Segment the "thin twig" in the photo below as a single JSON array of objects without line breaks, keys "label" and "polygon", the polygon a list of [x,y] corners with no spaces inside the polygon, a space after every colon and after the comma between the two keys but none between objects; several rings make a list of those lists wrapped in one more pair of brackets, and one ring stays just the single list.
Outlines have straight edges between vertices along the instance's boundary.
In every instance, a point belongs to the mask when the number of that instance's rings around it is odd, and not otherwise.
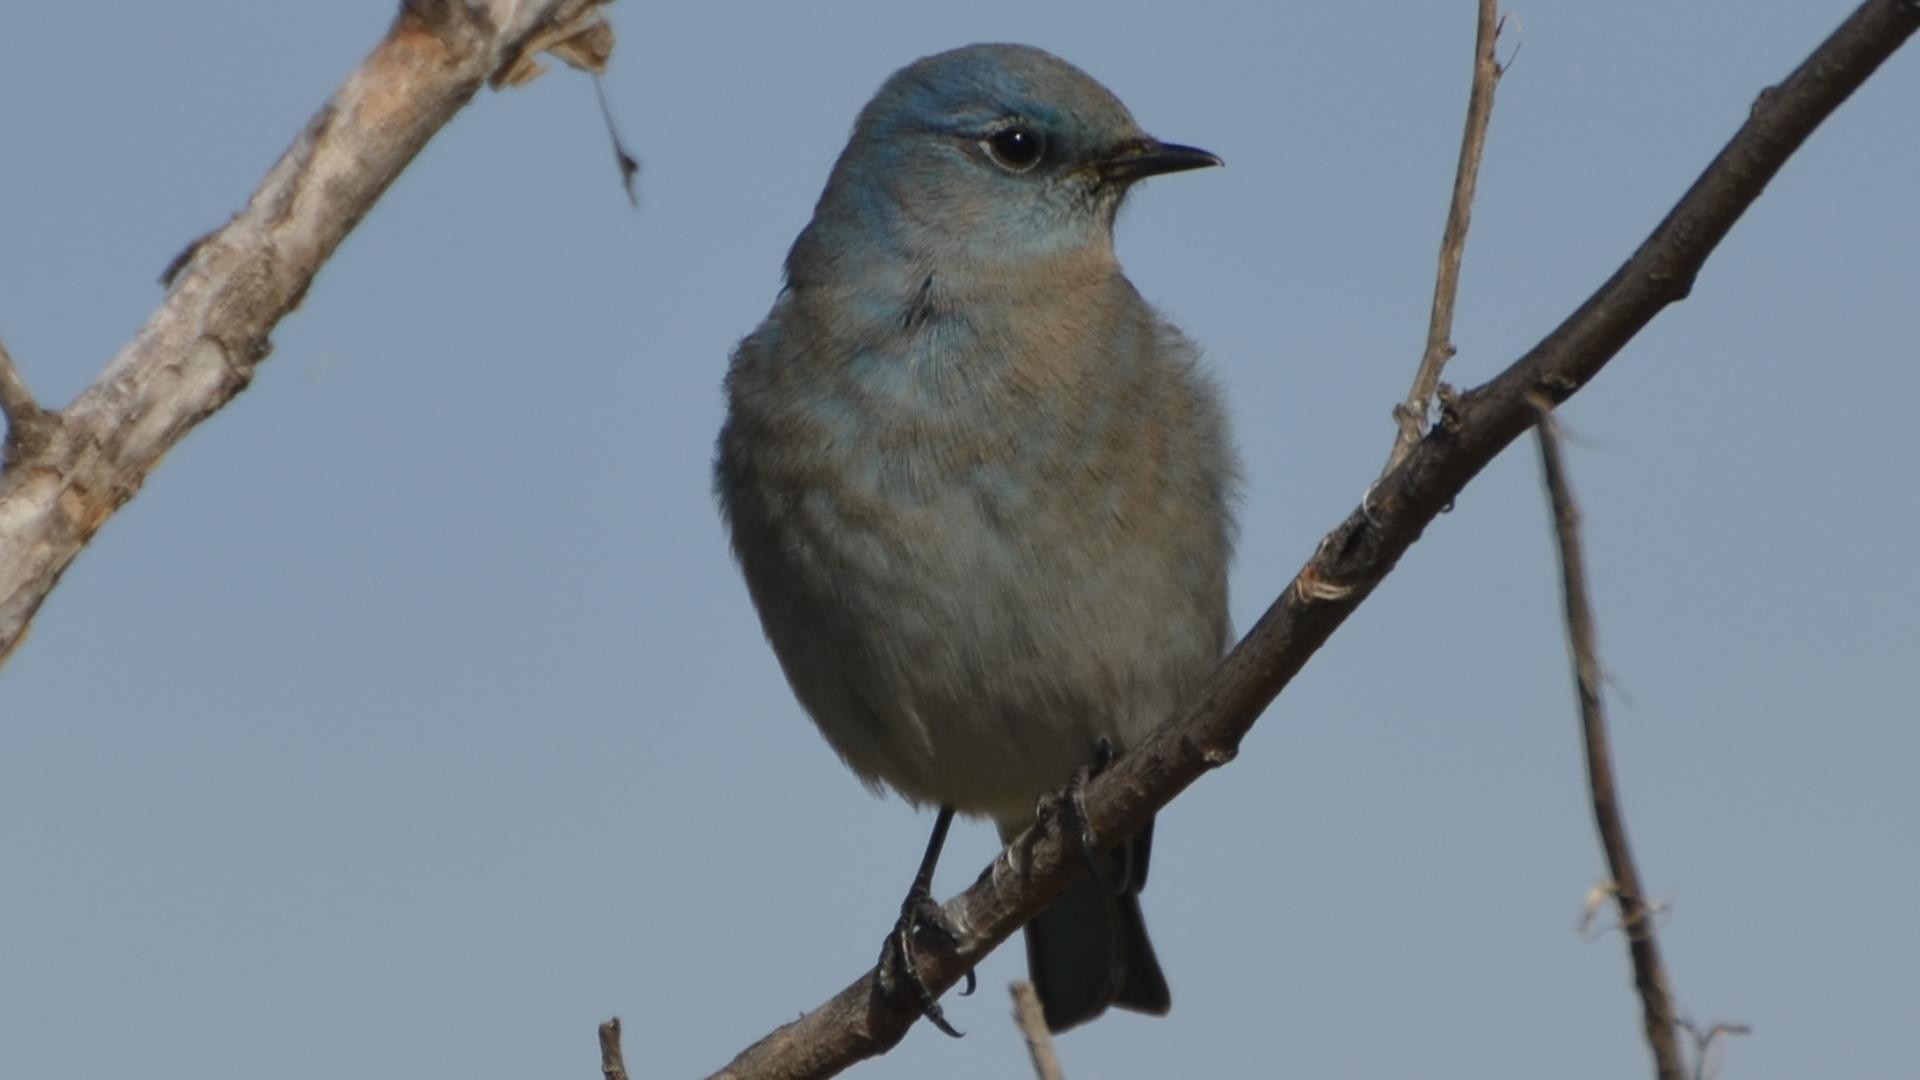
[{"label": "thin twig", "polygon": [[7,458],[11,460],[16,450],[33,437],[45,419],[45,414],[32,395],[4,344],[0,342],[0,417],[4,417],[7,429],[6,436]]},{"label": "thin twig", "polygon": [[1682,1017],[1678,1022],[1680,1027],[1688,1033],[1694,1042],[1695,1064],[1692,1080],[1710,1080],[1717,1072],[1717,1060],[1713,1055],[1716,1046],[1724,1041],[1723,1037],[1745,1036],[1751,1033],[1751,1027],[1745,1023],[1722,1021],[1716,1022],[1703,1030],[1696,1024]]},{"label": "thin twig", "polygon": [[639,160],[626,146],[614,118],[601,75],[594,74],[592,80],[600,110],[602,114],[625,192],[632,207],[639,208],[636,179],[641,167]]},{"label": "thin twig", "polygon": [[603,1080],[628,1080],[621,1044],[621,1022],[617,1016],[599,1025],[598,1032]]},{"label": "thin twig", "polygon": [[1065,1080],[1044,1016],[1043,1007],[1032,984],[1024,979],[1011,984],[1010,991],[1014,1004],[1014,1019],[1026,1042],[1034,1067],[1036,1080]]},{"label": "thin twig", "polygon": [[1561,568],[1565,620],[1578,698],[1592,804],[1597,828],[1612,878],[1611,893],[1619,908],[1642,1008],[1643,1024],[1659,1080],[1684,1080],[1685,1068],[1678,1041],[1670,985],[1661,961],[1653,918],[1629,844],[1612,765],[1594,623],[1587,586],[1578,510],[1565,471],[1550,403],[1536,399],[1539,420],[1537,432],[1545,488],[1550,501]]},{"label": "thin twig", "polygon": [[[1323,539],[1307,565],[1180,711],[1085,789],[1085,823],[1097,835],[1129,835],[1208,771],[1229,763],[1260,714],[1389,573],[1421,534],[1493,458],[1538,422],[1531,395],[1564,402],[1588,383],[1662,310],[1685,297],[1711,253],[1805,139],[1920,27],[1920,6],[1913,0],[1867,0],[1790,75],[1759,98],[1736,134],[1629,259],[1555,330],[1488,383],[1456,397],[1445,422]],[[1008,871],[1002,855],[961,895],[943,905],[952,924],[963,929],[950,952],[934,951],[919,959],[923,982],[935,994],[943,992],[1031,919],[1084,870],[1077,833],[1053,824],[1011,842],[1022,854],[1019,872]],[[714,1076],[734,1080],[830,1076],[896,1045],[921,1015],[914,1002],[877,993],[874,970],[867,970],[822,1004],[744,1049]]]},{"label": "thin twig", "polygon": [[1445,365],[1455,352],[1451,339],[1460,270],[1496,87],[1503,70],[1494,53],[1502,22],[1497,13],[1497,0],[1479,0],[1472,83],[1450,205],[1441,243],[1427,339],[1424,352],[1406,401],[1393,410],[1398,430],[1383,476],[1401,464],[1426,432],[1428,414]]}]

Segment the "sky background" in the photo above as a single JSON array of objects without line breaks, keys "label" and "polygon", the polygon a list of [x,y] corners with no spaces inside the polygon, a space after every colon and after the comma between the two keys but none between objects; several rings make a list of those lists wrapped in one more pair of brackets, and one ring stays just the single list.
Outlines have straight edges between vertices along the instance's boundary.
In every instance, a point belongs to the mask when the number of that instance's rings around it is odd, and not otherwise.
[{"label": "sky background", "polygon": [[[1021,40],[1058,52],[1112,87],[1150,132],[1220,152],[1229,168],[1149,182],[1121,217],[1119,251],[1139,289],[1203,345],[1225,390],[1248,473],[1233,612],[1247,627],[1376,475],[1420,351],[1469,74],[1472,3],[896,4],[618,4],[609,97],[644,167],[638,213],[621,194],[588,80],[564,71],[474,102],[419,158],[324,269],[249,392],[190,435],[72,567],[0,678],[0,1076],[594,1078],[596,1023],[619,1013],[635,1077],[697,1076],[839,989],[876,957],[931,820],[856,784],[793,703],[731,563],[707,483],[726,354],[758,321],[857,109],[894,68],[971,40]],[[1686,1014],[1751,1023],[1723,1073],[1740,1079],[1911,1076],[1920,981],[1916,662],[1920,657],[1920,506],[1911,461],[1920,341],[1920,52],[1910,45],[1809,141],[1709,263],[1690,300],[1668,311],[1563,412],[1587,531],[1625,808]],[[1060,1040],[1068,1076],[1617,1077],[1649,1074],[1621,939],[1576,934],[1583,895],[1604,874],[1587,808],[1547,522],[1530,443],[1489,467],[1268,712],[1232,766],[1202,781],[1162,816],[1147,910],[1176,999],[1169,1019],[1113,1014]],[[163,5],[8,4],[0,21],[0,334],[43,399],[64,403],[94,377],[162,298],[154,277],[191,238],[223,222],[389,23],[390,0],[302,4],[191,0]],[[1851,8],[1846,1],[1526,2],[1521,56],[1500,89],[1465,266],[1450,381],[1479,383],[1547,332],[1626,256],[1749,111]],[[858,1076],[1027,1077],[1004,988],[1024,971],[1017,943],[986,961],[976,997],[947,999],[961,1042],[921,1027]],[[969,823],[950,846],[938,892],[969,883],[994,851],[991,829]]]}]

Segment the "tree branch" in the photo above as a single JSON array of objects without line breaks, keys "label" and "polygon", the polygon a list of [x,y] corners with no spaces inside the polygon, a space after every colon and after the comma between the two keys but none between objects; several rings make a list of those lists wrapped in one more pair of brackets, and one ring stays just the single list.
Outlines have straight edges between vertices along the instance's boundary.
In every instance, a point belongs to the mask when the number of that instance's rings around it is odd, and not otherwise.
[{"label": "tree branch", "polygon": [[0,415],[6,419],[10,431],[19,426],[20,417],[40,412],[39,407],[29,391],[4,343],[0,343]]},{"label": "tree branch", "polygon": [[[1738,132],[1633,255],[1561,325],[1493,380],[1458,398],[1403,463],[1378,482],[1369,501],[1328,534],[1296,579],[1228,656],[1193,700],[1140,747],[1119,760],[1085,790],[1087,822],[1100,836],[1128,835],[1207,771],[1230,762],[1254,721],[1338,626],[1364,601],[1429,524],[1495,456],[1535,422],[1533,394],[1559,404],[1580,389],[1666,306],[1683,298],[1707,257],[1805,138],[1920,26],[1920,5],[1911,0],[1868,0],[1784,81],[1761,95]],[[944,906],[961,933],[954,952],[919,956],[919,972],[935,992],[944,991],[1047,904],[1082,868],[1079,844],[1050,826],[1043,835],[1014,840],[1024,865],[1015,869],[1002,851],[974,885]],[[879,996],[870,969],[827,1002],[744,1050],[716,1076],[732,1078],[822,1077],[893,1047],[919,1016],[912,1004]]]},{"label": "tree branch", "polygon": [[1644,1029],[1659,1080],[1686,1080],[1669,981],[1661,960],[1652,913],[1631,851],[1611,763],[1611,752],[1602,692],[1602,673],[1586,579],[1579,511],[1566,476],[1551,408],[1543,401],[1537,404],[1539,422],[1536,428],[1544,486],[1549,497],[1561,570],[1565,622],[1578,699],[1590,793],[1597,828],[1612,879],[1610,890],[1619,908],[1642,1008]]},{"label": "tree branch", "polygon": [[44,439],[12,456],[0,478],[0,663],[4,663],[65,569],[105,521],[136,492],[170,447],[245,388],[272,347],[271,330],[301,301],[320,266],[424,145],[489,79],[525,81],[537,67],[532,57],[543,49],[579,66],[603,62],[612,41],[596,0],[406,0],[389,32],[270,170],[248,204],[229,224],[192,245],[169,271],[167,298],[91,387],[60,413],[42,413]]},{"label": "tree branch", "polygon": [[1393,410],[1398,432],[1383,475],[1400,465],[1427,432],[1427,420],[1445,363],[1456,353],[1451,339],[1460,270],[1496,86],[1503,71],[1495,58],[1495,47],[1503,20],[1498,16],[1497,0],[1479,0],[1471,89],[1448,216],[1443,231],[1426,345],[1406,401]]},{"label": "tree branch", "polygon": [[36,452],[45,439],[48,420],[45,412],[36,402],[4,344],[0,342],[0,419],[4,419],[6,426],[5,446],[0,449],[0,469],[17,459]]},{"label": "tree branch", "polygon": [[1677,1022],[1682,1029],[1687,1031],[1694,1043],[1695,1064],[1691,1080],[1708,1080],[1718,1065],[1713,1052],[1728,1038],[1750,1034],[1752,1029],[1744,1023],[1720,1021],[1704,1028],[1681,1017]]},{"label": "tree branch", "polygon": [[599,1025],[598,1032],[603,1080],[628,1080],[621,1043],[622,1026],[618,1017],[613,1017]]},{"label": "tree branch", "polygon": [[1009,985],[1014,1007],[1013,1014],[1017,1025],[1026,1043],[1033,1063],[1036,1080],[1065,1080],[1049,1030],[1046,1024],[1043,1007],[1031,982],[1021,980]]}]

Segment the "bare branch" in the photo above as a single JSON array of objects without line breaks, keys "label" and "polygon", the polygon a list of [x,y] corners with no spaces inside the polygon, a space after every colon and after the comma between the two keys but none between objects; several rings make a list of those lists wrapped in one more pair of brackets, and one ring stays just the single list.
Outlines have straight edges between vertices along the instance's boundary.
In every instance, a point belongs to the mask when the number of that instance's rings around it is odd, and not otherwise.
[{"label": "bare branch", "polygon": [[1597,828],[1613,881],[1609,890],[1620,911],[1642,1007],[1643,1024],[1659,1080],[1685,1080],[1669,981],[1662,964],[1653,918],[1630,847],[1611,762],[1611,751],[1602,692],[1602,675],[1587,584],[1579,512],[1566,476],[1550,405],[1539,400],[1537,433],[1544,484],[1550,501],[1561,570],[1564,614],[1577,692],[1591,799]]},{"label": "bare branch", "polygon": [[598,1032],[603,1080],[628,1080],[621,1044],[621,1022],[617,1016],[599,1025]]},{"label": "bare branch", "polygon": [[40,412],[39,407],[24,382],[7,348],[0,342],[0,413],[8,421],[10,429],[17,425],[20,417]]},{"label": "bare branch", "polygon": [[1427,338],[1424,352],[1406,401],[1393,410],[1399,432],[1382,476],[1400,465],[1427,432],[1427,419],[1445,365],[1455,352],[1451,337],[1460,270],[1497,82],[1503,71],[1495,56],[1496,43],[1503,22],[1497,14],[1497,0],[1479,0],[1472,83],[1450,205],[1441,243]]},{"label": "bare branch", "polygon": [[639,198],[636,179],[641,167],[640,161],[626,146],[614,117],[601,77],[595,74],[593,82],[597,100],[603,117],[623,186],[631,207],[638,208]]},{"label": "bare branch", "polygon": [[[1536,422],[1533,394],[1560,403],[1586,385],[1660,310],[1686,296],[1692,281],[1712,251],[1806,137],[1920,26],[1920,6],[1909,0],[1868,0],[1788,78],[1759,98],[1740,130],[1628,261],[1560,326],[1493,380],[1452,401],[1439,426],[1372,490],[1370,499],[1325,537],[1306,566],[1186,706],[1143,745],[1120,759],[1085,790],[1086,823],[1100,836],[1127,836],[1207,771],[1228,763],[1261,712],[1389,572],[1427,526],[1498,453]],[[1082,870],[1079,841],[1048,823],[1043,834],[1013,840],[1024,865],[1010,873],[1004,851],[969,889],[945,905],[949,920],[962,931],[953,952],[920,955],[918,972],[935,993],[943,992],[1049,902]],[[919,1015],[913,1004],[880,996],[870,969],[825,1003],[745,1049],[717,1076],[735,1078],[826,1077],[895,1046]]]},{"label": "bare branch", "polygon": [[1013,1000],[1015,1021],[1025,1040],[1034,1066],[1036,1080],[1065,1080],[1045,1020],[1044,1011],[1033,985],[1023,979],[1010,984],[1010,992]]},{"label": "bare branch", "polygon": [[48,416],[34,398],[4,344],[0,342],[0,417],[7,423],[3,462],[8,465],[18,458],[35,452],[44,440]]},{"label": "bare branch", "polygon": [[1709,1080],[1717,1071],[1718,1060],[1714,1053],[1726,1038],[1749,1035],[1752,1029],[1744,1023],[1719,1021],[1704,1029],[1683,1017],[1678,1022],[1679,1026],[1688,1033],[1694,1042],[1695,1066],[1692,1080]]},{"label": "bare branch", "polygon": [[4,662],[72,559],[186,433],[244,389],[272,347],[270,332],[301,300],[320,266],[430,138],[495,75],[525,77],[533,50],[556,48],[568,62],[591,65],[611,46],[597,0],[406,0],[390,31],[271,169],[247,205],[229,224],[196,242],[172,268],[169,293],[153,315],[92,386],[44,427],[47,437],[0,475],[0,662]]}]

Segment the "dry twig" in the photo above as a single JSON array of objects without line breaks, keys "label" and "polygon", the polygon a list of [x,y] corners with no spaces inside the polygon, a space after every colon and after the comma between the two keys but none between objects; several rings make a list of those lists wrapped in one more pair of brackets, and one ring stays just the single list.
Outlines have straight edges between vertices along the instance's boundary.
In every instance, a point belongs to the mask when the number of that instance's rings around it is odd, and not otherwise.
[{"label": "dry twig", "polygon": [[1479,0],[1471,90],[1448,215],[1443,231],[1426,345],[1407,399],[1393,410],[1398,430],[1383,476],[1401,464],[1427,432],[1427,421],[1444,366],[1455,353],[1451,338],[1459,275],[1496,87],[1503,70],[1494,55],[1503,20],[1497,14],[1497,0]]},{"label": "dry twig", "polygon": [[1660,957],[1653,917],[1629,844],[1611,762],[1611,751],[1602,692],[1603,678],[1586,578],[1579,511],[1566,476],[1550,404],[1538,399],[1538,439],[1544,484],[1551,506],[1562,579],[1563,607],[1578,699],[1590,793],[1596,824],[1612,879],[1610,892],[1620,911],[1642,1007],[1643,1025],[1659,1080],[1684,1080],[1684,1064],[1676,1035],[1676,1019],[1669,982]]},{"label": "dry twig", "polygon": [[18,426],[20,417],[38,411],[38,407],[22,378],[10,354],[0,342],[0,414],[7,420],[10,430]]},{"label": "dry twig", "polygon": [[603,1080],[628,1080],[621,1044],[621,1022],[617,1016],[599,1025],[598,1032]]},{"label": "dry twig", "polygon": [[1025,1040],[1033,1063],[1036,1080],[1064,1080],[1050,1032],[1045,1022],[1044,1011],[1034,988],[1030,982],[1021,980],[1011,984],[1010,991],[1014,1005],[1014,1019]]},{"label": "dry twig", "polygon": [[34,399],[4,344],[0,344],[0,417],[6,424],[4,455],[0,460],[10,464],[15,458],[34,452],[44,437],[47,415]]},{"label": "dry twig", "polygon": [[1751,1033],[1751,1028],[1744,1023],[1721,1021],[1704,1028],[1683,1018],[1678,1021],[1680,1027],[1688,1033],[1694,1043],[1695,1065],[1692,1076],[1694,1080],[1709,1080],[1717,1071],[1718,1060],[1713,1053],[1724,1041],[1724,1037],[1744,1036]]}]

